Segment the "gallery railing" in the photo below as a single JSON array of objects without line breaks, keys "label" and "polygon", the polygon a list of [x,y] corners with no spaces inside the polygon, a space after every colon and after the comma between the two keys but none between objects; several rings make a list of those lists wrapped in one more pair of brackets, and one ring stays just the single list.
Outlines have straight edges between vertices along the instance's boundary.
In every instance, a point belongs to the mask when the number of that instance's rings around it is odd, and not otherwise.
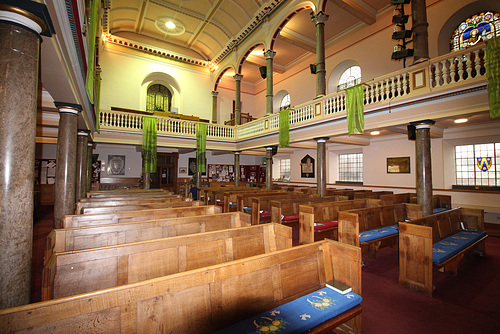
[{"label": "gallery railing", "polygon": [[[485,44],[479,44],[474,47],[450,53],[378,78],[364,82],[364,97],[365,113],[371,109],[382,107],[389,102],[394,105],[407,99],[450,89],[477,82],[484,82],[486,78],[485,59]],[[346,91],[342,90],[297,106],[290,110],[289,120],[290,128],[324,119],[334,119],[345,116],[346,100]],[[218,139],[233,140],[242,139],[279,130],[279,113],[269,115],[239,126],[233,126],[218,124],[208,124],[207,139]],[[101,110],[100,117],[100,129],[127,131],[142,131],[142,115],[106,110]],[[158,117],[158,135],[173,135],[191,137],[196,138],[196,122],[165,117]]]}]

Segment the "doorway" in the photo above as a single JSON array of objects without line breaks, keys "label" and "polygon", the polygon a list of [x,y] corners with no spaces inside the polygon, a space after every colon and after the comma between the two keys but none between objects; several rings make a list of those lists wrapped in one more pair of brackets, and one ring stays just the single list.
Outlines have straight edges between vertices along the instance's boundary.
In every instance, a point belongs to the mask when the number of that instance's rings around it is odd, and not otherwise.
[{"label": "doorway", "polygon": [[157,153],[157,173],[150,173],[151,181],[151,188],[159,189],[159,188],[168,190],[175,193],[177,190],[177,175],[178,157],[178,153]]}]

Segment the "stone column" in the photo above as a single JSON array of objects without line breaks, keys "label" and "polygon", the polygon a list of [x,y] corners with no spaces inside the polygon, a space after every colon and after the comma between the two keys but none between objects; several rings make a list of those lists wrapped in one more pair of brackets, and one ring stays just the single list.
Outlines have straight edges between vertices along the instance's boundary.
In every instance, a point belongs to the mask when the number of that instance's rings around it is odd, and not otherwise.
[{"label": "stone column", "polygon": [[272,188],[272,151],[273,147],[267,147],[266,150],[266,188],[267,190],[271,190]]},{"label": "stone column", "polygon": [[217,122],[217,99],[218,93],[217,91],[213,91],[211,92],[212,96],[212,123],[216,124]]},{"label": "stone column", "polygon": [[39,62],[39,51],[42,34],[50,37],[53,29],[49,14],[44,4],[20,0],[14,5],[0,3],[0,177],[0,309],[23,305],[30,303],[34,196],[34,171]]},{"label": "stone column", "polygon": [[422,212],[424,216],[431,215],[432,213],[432,175],[431,152],[430,130],[430,126],[436,122],[432,120],[422,120],[424,121],[412,122],[410,124],[415,126],[416,132],[416,139],[415,143],[416,151],[416,180],[417,202],[418,204],[422,205]]},{"label": "stone column", "polygon": [[88,132],[84,131],[79,131],[77,135],[77,155],[76,182],[76,200],[86,197],[87,177],[87,172],[88,156],[87,158],[88,150]]},{"label": "stone column", "polygon": [[411,15],[413,22],[412,26],[413,34],[414,58],[414,63],[418,63],[429,59],[428,34],[428,25],[426,11],[426,0],[414,0],[411,2],[412,12],[413,15]]},{"label": "stone column", "polygon": [[273,113],[273,59],[276,54],[276,52],[272,50],[267,50],[264,54],[266,57],[267,62],[266,71],[267,88],[266,89],[266,115],[269,115]]},{"label": "stone column", "polygon": [[330,138],[326,137],[322,137],[320,138],[314,138],[317,142],[317,193],[323,198],[326,194],[326,141]]},{"label": "stone column", "polygon": [[64,215],[70,215],[75,213],[76,191],[76,167],[77,145],[77,124],[78,114],[82,109],[80,105],[60,102],[54,102],[59,111],[60,115],[58,131],[58,136],[56,168],[55,191],[54,216],[54,228],[61,228],[61,220]]},{"label": "stone column", "polygon": [[232,77],[235,79],[235,85],[236,83],[235,90],[235,125],[240,125],[241,117],[241,81],[243,77],[244,76],[240,74],[236,74]]},{"label": "stone column", "polygon": [[234,152],[234,184],[235,186],[239,186],[240,184],[240,152]]},{"label": "stone column", "polygon": [[86,191],[88,192],[92,190],[92,175],[93,171],[92,166],[93,144],[92,142],[88,142],[87,147],[87,172],[86,187]]},{"label": "stone column", "polygon": [[151,182],[150,173],[143,173],[143,185],[142,183],[143,189],[150,189]]},{"label": "stone column", "polygon": [[316,26],[316,97],[320,97],[326,95],[326,78],[325,55],[324,26],[329,16],[320,11],[316,14],[312,13],[312,20]]}]

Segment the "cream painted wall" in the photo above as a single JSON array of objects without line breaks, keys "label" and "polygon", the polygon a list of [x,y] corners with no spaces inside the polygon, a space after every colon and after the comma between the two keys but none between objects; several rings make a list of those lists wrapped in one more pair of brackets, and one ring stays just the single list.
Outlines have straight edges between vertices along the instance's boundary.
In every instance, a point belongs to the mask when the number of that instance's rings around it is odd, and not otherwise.
[{"label": "cream painted wall", "polygon": [[[141,177],[142,171],[142,163],[141,152],[137,152],[136,147],[131,145],[122,145],[102,144],[98,144],[94,150],[94,154],[99,154],[98,160],[101,160],[101,178],[106,177]],[[125,156],[125,175],[116,175],[108,174],[107,171],[108,161],[109,155],[121,155]]]},{"label": "cream painted wall", "polygon": [[187,115],[196,115],[203,119],[211,119],[212,111],[211,81],[208,70],[201,70],[179,65],[181,63],[159,61],[153,57],[149,58],[124,53],[114,48],[105,48],[100,57],[100,63],[103,70],[101,88],[101,109],[109,110],[112,106],[133,109],[145,110],[147,85],[143,85],[143,81],[149,74],[158,72],[167,74],[175,79],[179,87],[179,101],[175,101],[174,105],[179,107],[179,113]]}]

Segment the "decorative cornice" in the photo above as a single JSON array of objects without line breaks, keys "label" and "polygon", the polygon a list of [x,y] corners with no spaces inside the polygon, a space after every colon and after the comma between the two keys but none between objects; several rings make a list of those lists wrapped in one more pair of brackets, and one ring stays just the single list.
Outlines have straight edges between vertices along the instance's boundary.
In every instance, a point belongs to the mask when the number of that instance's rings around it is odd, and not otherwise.
[{"label": "decorative cornice", "polygon": [[111,35],[107,35],[104,42],[113,44],[127,48],[136,50],[140,52],[146,53],[150,55],[177,61],[188,64],[205,68],[212,68],[212,63],[207,61],[194,58],[174,53],[163,49],[150,46],[146,44],[139,43]]}]

